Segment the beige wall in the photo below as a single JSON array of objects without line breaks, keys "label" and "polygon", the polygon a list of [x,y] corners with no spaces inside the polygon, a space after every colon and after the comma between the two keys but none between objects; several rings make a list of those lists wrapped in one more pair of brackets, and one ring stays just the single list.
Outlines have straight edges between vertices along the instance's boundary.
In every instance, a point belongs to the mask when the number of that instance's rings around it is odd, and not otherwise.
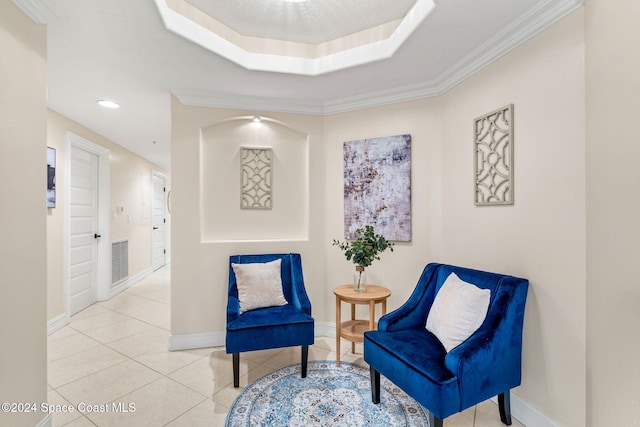
[{"label": "beige wall", "polygon": [[[583,13],[581,9],[483,70],[443,96],[443,117],[442,256],[448,262],[525,277],[530,280],[525,320],[523,358],[523,385],[514,392],[561,426],[581,426],[585,424],[585,360],[586,338],[585,297],[585,241],[586,237],[585,186],[584,56]],[[473,182],[472,123],[475,118],[510,103],[514,103],[515,205],[499,207],[474,207]]]},{"label": "beige wall", "polygon": [[[47,319],[51,320],[65,312],[67,293],[67,221],[68,213],[66,209],[68,184],[67,179],[68,137],[66,133],[70,132],[109,150],[110,176],[110,240],[129,239],[129,277],[148,271],[151,267],[151,192],[150,179],[152,170],[163,173],[167,181],[167,189],[170,189],[170,175],[164,170],[109,140],[89,130],[55,111],[49,110],[47,128],[47,143],[57,151],[57,207],[48,209],[47,226],[47,245],[49,258],[48,271],[48,288]],[[120,205],[125,209],[121,214],[117,209]],[[167,211],[167,219],[171,217]]]},{"label": "beige wall", "polygon": [[[412,135],[412,242],[397,244],[393,253],[384,253],[382,261],[368,269],[372,280],[393,290],[388,307],[393,310],[409,297],[425,264],[434,260],[527,277],[531,282],[524,331],[523,385],[514,391],[531,407],[556,425],[579,426],[586,424],[585,371],[586,367],[585,258],[586,225],[585,176],[584,16],[581,10],[526,43],[443,96],[318,118],[276,114],[284,122],[320,135],[322,150],[311,144],[311,186],[324,186],[324,201],[312,199],[311,213],[319,209],[325,214],[310,216],[311,230],[324,229],[324,233],[312,233],[309,242],[236,243],[205,243],[201,242],[199,179],[201,129],[226,118],[257,113],[183,106],[174,99],[172,107],[172,153],[175,202],[173,238],[176,250],[172,270],[172,331],[174,335],[224,331],[228,255],[239,252],[302,251],[306,277],[312,284],[310,292],[317,325],[334,323],[333,287],[351,280],[353,267],[330,241],[343,238],[343,141],[408,133]],[[503,207],[475,207],[473,189],[473,119],[510,103],[515,104],[515,205]],[[228,228],[242,228],[241,220],[229,220]]]},{"label": "beige wall", "polygon": [[640,200],[638,196],[640,180],[640,140],[638,128],[638,114],[640,110],[640,56],[635,46],[640,37],[640,3],[633,1],[586,0],[585,5],[586,81],[587,237],[587,400],[588,426],[640,426],[640,366],[638,362],[640,349]]},{"label": "beige wall", "polygon": [[[47,276],[45,184],[46,174],[46,28],[36,25],[9,0],[0,0],[0,115],[0,235],[2,239],[0,246],[0,286],[2,294],[0,301],[0,334],[3,342],[0,348],[0,402],[34,402],[38,405],[46,400],[46,284]],[[34,426],[45,417],[41,412],[16,414],[2,412],[0,414],[0,425],[23,426]]]}]

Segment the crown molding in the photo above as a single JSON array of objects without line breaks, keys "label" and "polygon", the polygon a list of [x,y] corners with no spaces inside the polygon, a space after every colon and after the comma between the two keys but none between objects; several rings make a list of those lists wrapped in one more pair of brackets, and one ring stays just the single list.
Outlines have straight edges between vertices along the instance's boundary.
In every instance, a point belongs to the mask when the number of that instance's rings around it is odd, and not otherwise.
[{"label": "crown molding", "polygon": [[171,93],[184,105],[204,107],[223,108],[243,110],[262,111],[285,113],[316,115],[325,115],[324,103],[318,102],[280,99],[250,96],[245,96],[241,97],[222,94],[197,94],[188,92],[175,91]]},{"label": "crown molding", "polygon": [[539,7],[533,9],[520,20],[516,21],[441,74],[440,78],[430,81],[341,98],[320,103],[253,97],[242,97],[223,95],[204,95],[181,93],[173,93],[185,105],[255,110],[277,112],[319,115],[333,114],[377,107],[402,102],[406,102],[440,95],[453,88],[490,64],[570,14],[582,7],[583,0],[549,0]]},{"label": "crown molding", "polygon": [[58,15],[49,0],[12,0],[14,4],[33,20],[36,24],[45,24],[50,21],[59,19]]},{"label": "crown molding", "polygon": [[541,6],[530,11],[520,19],[516,21],[441,74],[440,78],[435,80],[362,95],[334,100],[325,103],[325,114],[332,114],[376,107],[400,102],[404,102],[441,95],[464,81],[485,67],[581,7],[584,0],[565,0],[559,1],[549,0]]},{"label": "crown molding", "polygon": [[559,1],[549,0],[538,7],[531,10],[519,20],[512,22],[509,26],[479,47],[445,72],[437,84],[439,91],[443,93],[456,86],[482,69],[567,16],[582,7],[583,0],[565,0]]},{"label": "crown molding", "polygon": [[325,102],[324,107],[324,114],[333,114],[377,107],[396,103],[405,102],[437,96],[443,93],[433,81],[425,82],[372,92],[365,94],[342,98],[335,100]]}]

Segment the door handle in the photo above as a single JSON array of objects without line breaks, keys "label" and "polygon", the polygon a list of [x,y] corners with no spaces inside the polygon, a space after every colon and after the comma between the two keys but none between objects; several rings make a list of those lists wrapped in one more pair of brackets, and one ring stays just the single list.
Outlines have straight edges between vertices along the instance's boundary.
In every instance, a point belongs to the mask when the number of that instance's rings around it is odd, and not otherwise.
[{"label": "door handle", "polygon": [[153,230],[157,230],[159,227],[154,226],[153,229]]},{"label": "door handle", "polygon": [[101,235],[96,233],[94,235],[94,239],[97,239],[101,237]]}]

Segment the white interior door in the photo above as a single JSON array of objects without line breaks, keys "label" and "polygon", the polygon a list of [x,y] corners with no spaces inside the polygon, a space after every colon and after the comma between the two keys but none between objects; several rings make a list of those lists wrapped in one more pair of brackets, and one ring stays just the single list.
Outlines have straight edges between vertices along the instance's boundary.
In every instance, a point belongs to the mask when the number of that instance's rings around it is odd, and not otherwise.
[{"label": "white interior door", "polygon": [[154,271],[162,267],[166,264],[166,245],[165,230],[166,226],[165,205],[165,178],[160,174],[154,172],[152,175],[152,260],[152,268]]},{"label": "white interior door", "polygon": [[80,148],[71,146],[70,203],[69,276],[69,314],[73,315],[97,301],[98,242],[100,234],[98,226],[98,156]]}]

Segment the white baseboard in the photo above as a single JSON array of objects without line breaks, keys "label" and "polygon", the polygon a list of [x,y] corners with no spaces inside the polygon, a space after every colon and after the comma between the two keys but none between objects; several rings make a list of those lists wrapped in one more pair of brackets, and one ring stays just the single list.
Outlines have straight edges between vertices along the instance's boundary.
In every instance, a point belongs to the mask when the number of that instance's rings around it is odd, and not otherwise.
[{"label": "white baseboard", "polygon": [[[553,421],[546,416],[517,395],[512,392],[510,394],[511,411],[512,417],[516,419],[525,426],[546,427],[558,427],[558,424]],[[497,397],[491,399],[497,406],[498,404]]]},{"label": "white baseboard", "polygon": [[336,327],[335,323],[329,322],[323,322],[315,321],[315,337],[323,337],[336,338]]},{"label": "white baseboard", "polygon": [[225,345],[225,340],[226,334],[223,330],[222,332],[211,332],[188,334],[179,334],[170,336],[169,341],[169,350],[172,351],[192,349],[211,347],[219,347]]},{"label": "white baseboard", "polygon": [[59,315],[52,319],[47,321],[47,335],[50,335],[67,325],[70,321],[69,315],[66,312]]},{"label": "white baseboard", "polygon": [[[152,267],[144,270],[139,273],[124,280],[113,288],[109,289],[108,299],[113,298],[113,297],[129,288],[153,273]],[[70,323],[70,319],[69,314],[65,312],[47,321],[47,335],[50,335]]]},{"label": "white baseboard", "polygon": [[108,298],[110,299],[134,285],[148,276],[153,273],[153,269],[150,267],[126,279],[114,287],[109,289],[109,294]]}]

